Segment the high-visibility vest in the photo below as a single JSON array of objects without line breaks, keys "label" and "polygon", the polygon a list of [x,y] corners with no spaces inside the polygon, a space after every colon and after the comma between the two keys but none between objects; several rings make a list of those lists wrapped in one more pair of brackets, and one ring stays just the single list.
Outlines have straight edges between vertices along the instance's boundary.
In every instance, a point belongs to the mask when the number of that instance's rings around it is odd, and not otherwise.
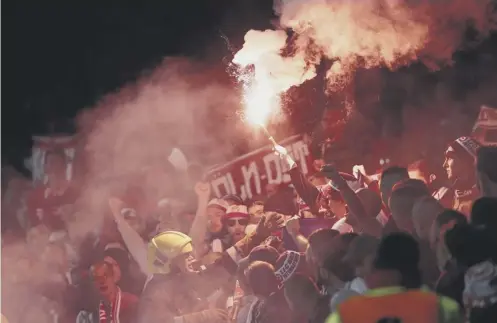
[{"label": "high-visibility vest", "polygon": [[389,291],[384,294],[380,293],[362,295],[353,297],[340,305],[336,313],[329,317],[326,323],[429,323],[452,322],[455,317],[457,323],[460,316],[459,307],[456,302],[428,291],[420,290],[402,290],[400,289],[396,292]]},{"label": "high-visibility vest", "polygon": [[438,313],[438,298],[436,294],[413,290],[389,295],[385,295],[377,297],[373,296],[363,296],[355,297],[344,303],[339,308],[340,316],[343,323],[373,323],[385,321],[385,323],[394,323],[396,318],[398,323],[412,323],[416,322],[433,323],[437,323]]}]

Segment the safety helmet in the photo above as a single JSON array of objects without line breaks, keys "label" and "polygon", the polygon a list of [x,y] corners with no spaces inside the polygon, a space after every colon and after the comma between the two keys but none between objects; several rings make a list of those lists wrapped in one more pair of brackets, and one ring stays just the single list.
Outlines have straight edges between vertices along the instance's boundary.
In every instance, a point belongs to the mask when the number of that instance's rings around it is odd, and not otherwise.
[{"label": "safety helmet", "polygon": [[192,244],[192,239],[187,235],[183,233],[175,231],[168,231],[160,233],[151,239],[148,245],[148,263],[150,272],[154,274],[158,273],[161,274],[166,274],[171,271],[170,264],[173,259],[180,255],[189,253],[193,251]]}]

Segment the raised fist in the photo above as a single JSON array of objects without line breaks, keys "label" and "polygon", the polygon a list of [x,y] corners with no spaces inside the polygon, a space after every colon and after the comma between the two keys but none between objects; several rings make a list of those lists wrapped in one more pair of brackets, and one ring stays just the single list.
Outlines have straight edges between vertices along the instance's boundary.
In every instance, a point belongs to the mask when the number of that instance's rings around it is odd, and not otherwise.
[{"label": "raised fist", "polygon": [[195,192],[198,198],[204,198],[208,199],[210,196],[211,192],[211,188],[210,183],[202,182],[197,182],[195,186]]}]

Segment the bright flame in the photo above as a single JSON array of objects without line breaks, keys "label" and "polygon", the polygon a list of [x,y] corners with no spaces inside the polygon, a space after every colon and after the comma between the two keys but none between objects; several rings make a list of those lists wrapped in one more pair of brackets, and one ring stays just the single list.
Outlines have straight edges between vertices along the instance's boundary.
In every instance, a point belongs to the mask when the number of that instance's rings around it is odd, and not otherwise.
[{"label": "bright flame", "polygon": [[[302,53],[291,57],[284,57],[280,55],[286,44],[287,35],[285,31],[280,30],[276,31],[272,30],[260,31],[250,30],[245,36],[245,43],[242,49],[235,54],[233,62],[238,68],[236,76],[243,87],[243,100],[245,117],[251,124],[266,125],[271,116],[277,115],[281,107],[281,95],[292,86],[299,85],[304,81],[313,78],[315,74],[315,68],[308,69]],[[250,66],[254,67],[253,74],[247,71]]]},{"label": "bright flame", "polygon": [[268,120],[272,114],[277,112],[280,107],[280,96],[269,90],[267,82],[263,77],[257,80],[254,80],[249,84],[244,85],[243,102],[244,100],[245,117],[248,122],[259,125],[263,127],[268,124]]}]

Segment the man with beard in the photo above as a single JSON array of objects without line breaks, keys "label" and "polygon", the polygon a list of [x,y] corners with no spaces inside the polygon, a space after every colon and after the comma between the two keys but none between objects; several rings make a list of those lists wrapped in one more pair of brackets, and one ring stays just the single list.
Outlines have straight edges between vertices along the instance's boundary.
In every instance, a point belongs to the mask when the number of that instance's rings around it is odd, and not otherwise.
[{"label": "man with beard", "polygon": [[[446,170],[447,176],[451,184],[450,191],[446,193],[451,200],[451,208],[461,212],[469,217],[472,201],[478,197],[478,192],[476,187],[476,183],[474,167],[477,151],[480,147],[479,143],[469,137],[460,137],[450,144],[445,153],[445,160],[443,166]],[[439,201],[443,198],[438,197]]]},{"label": "man with beard", "polygon": [[201,300],[209,295],[236,274],[238,261],[268,237],[270,233],[283,225],[283,219],[273,212],[262,217],[254,232],[245,236],[227,250],[211,265],[193,269],[197,264],[192,256],[193,248],[191,238],[183,233],[172,231],[164,232],[154,237],[148,245],[149,279],[141,296],[137,323],[170,322],[193,323],[207,322],[217,322],[227,320],[227,312],[216,309],[205,310],[207,303]]},{"label": "man with beard", "polygon": [[235,205],[228,207],[223,221],[226,227],[231,238],[232,245],[241,240],[245,235],[245,230],[250,220],[250,216],[248,213],[247,207],[243,205]]}]

